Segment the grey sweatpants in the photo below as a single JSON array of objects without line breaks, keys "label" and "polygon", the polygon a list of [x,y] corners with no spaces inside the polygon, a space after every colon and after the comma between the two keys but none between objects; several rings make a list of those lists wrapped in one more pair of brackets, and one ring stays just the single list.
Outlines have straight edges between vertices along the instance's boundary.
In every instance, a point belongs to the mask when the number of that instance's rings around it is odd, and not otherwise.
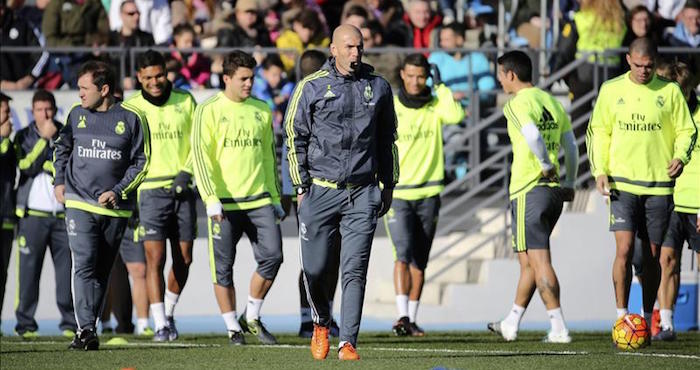
[{"label": "grey sweatpants", "polygon": [[73,268],[72,287],[75,312],[79,331],[87,329],[95,329],[97,320],[100,316],[105,296],[108,287],[109,277],[127,224],[128,218],[123,218],[106,216],[71,208],[67,208],[66,213],[66,226],[70,245]]},{"label": "grey sweatpants", "polygon": [[59,329],[76,331],[76,324],[71,293],[71,261],[69,245],[63,215],[61,217],[29,215],[20,219],[17,238],[18,242],[18,300],[15,307],[16,322],[15,331],[20,334],[29,331],[37,331],[38,325],[34,318],[39,298],[39,286],[42,269],[47,247],[48,246],[53,260],[55,275],[56,301],[61,317]]},{"label": "grey sweatpants", "polygon": [[315,323],[329,327],[331,320],[328,304],[326,270],[333,265],[329,260],[333,234],[339,231],[341,237],[340,260],[342,293],[341,308],[340,342],[346,341],[356,346],[362,312],[365,291],[366,279],[371,247],[381,201],[380,191],[376,185],[371,185],[348,189],[335,189],[312,185],[300,204],[299,212],[301,249],[300,257],[310,303]]}]

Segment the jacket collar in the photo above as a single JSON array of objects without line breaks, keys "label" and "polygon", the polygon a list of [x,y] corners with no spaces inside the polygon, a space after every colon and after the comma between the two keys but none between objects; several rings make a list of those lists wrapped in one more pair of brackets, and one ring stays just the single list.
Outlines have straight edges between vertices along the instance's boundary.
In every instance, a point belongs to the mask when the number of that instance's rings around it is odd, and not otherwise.
[{"label": "jacket collar", "polygon": [[352,74],[348,75],[343,75],[337,70],[336,65],[335,58],[330,56],[324,64],[321,69],[329,71],[331,75],[338,78],[358,80],[357,79],[365,78],[371,74],[375,70],[372,66],[363,62],[362,61],[359,70]]}]

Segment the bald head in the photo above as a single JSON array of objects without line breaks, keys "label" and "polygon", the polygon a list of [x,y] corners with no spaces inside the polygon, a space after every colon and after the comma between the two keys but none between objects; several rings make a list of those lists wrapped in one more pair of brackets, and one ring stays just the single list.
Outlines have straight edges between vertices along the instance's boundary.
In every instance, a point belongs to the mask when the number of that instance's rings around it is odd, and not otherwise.
[{"label": "bald head", "polygon": [[635,39],[630,45],[629,54],[637,54],[641,56],[652,58],[656,58],[657,54],[657,47],[655,43],[649,38],[644,37]]},{"label": "bald head", "polygon": [[356,37],[362,40],[362,35],[360,30],[354,26],[349,24],[344,24],[337,27],[334,31],[332,37],[332,43],[336,44],[341,42],[346,37]]},{"label": "bald head", "polygon": [[330,48],[331,54],[335,59],[336,68],[341,74],[346,75],[356,72],[360,67],[363,50],[363,42],[362,35],[359,29],[354,26],[347,24],[338,26],[334,31],[332,42]]}]

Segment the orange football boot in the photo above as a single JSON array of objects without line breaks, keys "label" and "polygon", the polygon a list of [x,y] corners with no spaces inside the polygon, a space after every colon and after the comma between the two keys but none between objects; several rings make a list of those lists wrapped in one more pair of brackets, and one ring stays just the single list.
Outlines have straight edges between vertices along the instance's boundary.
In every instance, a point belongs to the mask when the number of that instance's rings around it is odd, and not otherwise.
[{"label": "orange football boot", "polygon": [[311,341],[311,348],[312,357],[317,360],[325,360],[328,354],[329,350],[329,328],[314,323],[314,328],[313,335]]},{"label": "orange football boot", "polygon": [[356,350],[354,346],[348,342],[346,342],[340,349],[338,352],[338,356],[339,360],[360,360],[360,357]]}]

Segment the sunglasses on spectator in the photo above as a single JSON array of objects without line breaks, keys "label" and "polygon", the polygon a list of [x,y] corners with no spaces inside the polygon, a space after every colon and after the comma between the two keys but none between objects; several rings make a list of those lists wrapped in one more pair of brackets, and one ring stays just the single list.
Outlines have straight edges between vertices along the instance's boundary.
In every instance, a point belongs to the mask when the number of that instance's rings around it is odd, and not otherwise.
[{"label": "sunglasses on spectator", "polygon": [[138,12],[140,11],[134,11],[130,12],[125,12],[123,13],[129,16],[133,16],[140,13]]}]

